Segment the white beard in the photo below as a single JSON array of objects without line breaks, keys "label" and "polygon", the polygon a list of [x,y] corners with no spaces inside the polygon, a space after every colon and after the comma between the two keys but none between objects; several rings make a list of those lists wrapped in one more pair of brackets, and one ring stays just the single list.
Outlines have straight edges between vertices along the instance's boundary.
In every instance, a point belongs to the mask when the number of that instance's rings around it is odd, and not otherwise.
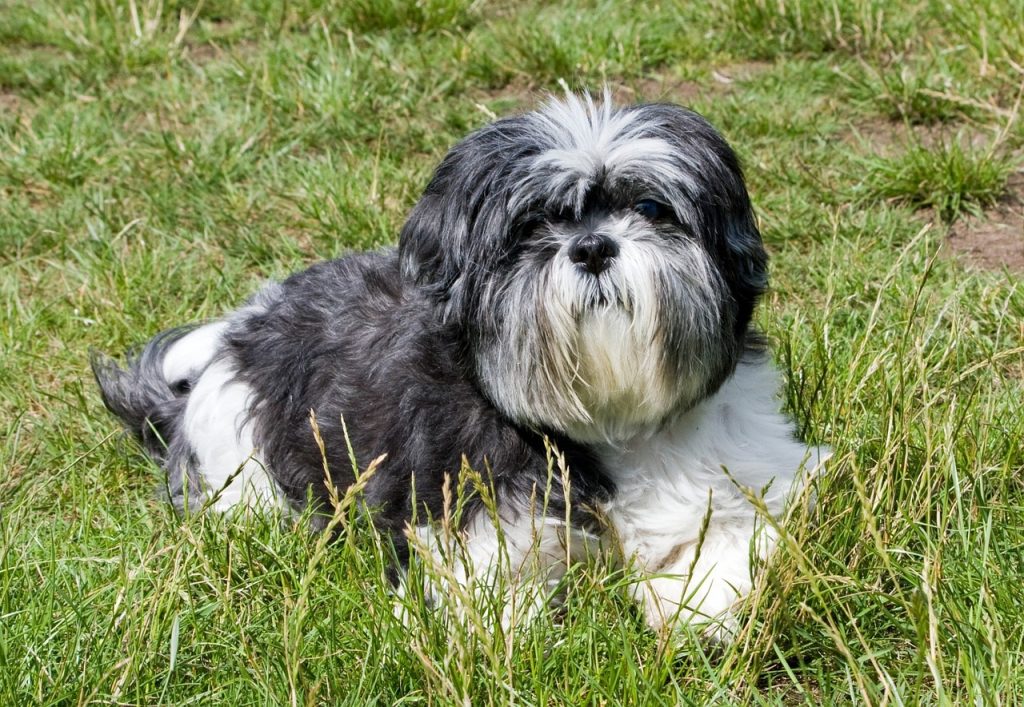
[{"label": "white beard", "polygon": [[[484,347],[478,354],[479,377],[496,405],[520,424],[555,429],[582,443],[618,443],[656,425],[705,394],[706,360],[720,356],[713,343],[722,326],[718,293],[723,287],[707,254],[697,244],[681,240],[673,244],[671,258],[666,255],[663,236],[627,217],[609,218],[598,225],[618,240],[620,251],[613,264],[598,277],[583,276],[566,256],[554,257],[542,273],[520,272],[502,299],[518,305],[505,311],[500,331],[500,344]],[[673,352],[670,357],[685,359],[684,372],[675,376],[665,369],[665,307],[679,308],[673,315],[683,316],[690,339],[683,344],[687,353]],[[568,245],[574,234],[551,234],[553,240]],[[676,289],[667,293],[664,281],[672,280]]]}]

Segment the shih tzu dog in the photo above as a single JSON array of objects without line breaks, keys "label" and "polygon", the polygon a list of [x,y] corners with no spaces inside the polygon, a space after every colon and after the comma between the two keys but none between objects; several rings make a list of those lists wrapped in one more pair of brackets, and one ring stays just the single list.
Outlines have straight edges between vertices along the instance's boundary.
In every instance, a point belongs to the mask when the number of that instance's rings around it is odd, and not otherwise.
[{"label": "shih tzu dog", "polygon": [[[393,538],[400,569],[419,551],[442,553],[436,520],[444,514],[450,479],[467,461],[493,490],[491,513],[479,498],[467,500],[456,529],[468,552],[452,577],[464,583],[490,574],[502,554],[513,581],[538,586],[556,582],[575,555],[565,547],[572,536],[610,538],[640,573],[634,591],[651,625],[719,622],[752,586],[752,565],[769,554],[776,536],[757,505],[778,517],[792,493],[828,453],[798,441],[791,421],[779,410],[777,375],[749,321],[767,282],[766,257],[737,158],[723,138],[699,114],[671,104],[622,106],[570,94],[532,113],[499,120],[470,135],[446,155],[404,225],[397,248],[324,262],[262,289],[239,309],[214,322],[160,333],[122,367],[108,358],[94,357],[93,365],[105,402],[167,471],[171,498],[177,506],[301,510],[310,504],[329,514],[329,484],[344,489],[354,481],[348,441],[359,464],[388,455],[361,492],[376,526]],[[310,413],[314,411],[325,451],[314,441]],[[552,474],[551,447],[561,455],[563,471]]]}]

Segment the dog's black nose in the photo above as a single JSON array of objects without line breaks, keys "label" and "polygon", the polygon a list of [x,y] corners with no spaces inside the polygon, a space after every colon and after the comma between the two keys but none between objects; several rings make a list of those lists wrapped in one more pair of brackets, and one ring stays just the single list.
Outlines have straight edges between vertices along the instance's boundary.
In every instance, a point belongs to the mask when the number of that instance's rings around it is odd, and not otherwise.
[{"label": "dog's black nose", "polygon": [[570,246],[569,257],[572,262],[580,264],[589,272],[596,275],[605,270],[609,265],[608,261],[618,255],[618,247],[612,239],[606,236],[594,234],[589,234],[579,238]]}]

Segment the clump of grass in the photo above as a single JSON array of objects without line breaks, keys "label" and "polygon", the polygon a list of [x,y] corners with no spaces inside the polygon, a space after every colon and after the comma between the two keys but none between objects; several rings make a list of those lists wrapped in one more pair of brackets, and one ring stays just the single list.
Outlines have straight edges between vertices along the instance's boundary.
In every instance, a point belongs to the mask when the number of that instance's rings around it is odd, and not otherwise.
[{"label": "clump of grass", "polygon": [[1024,67],[1024,4],[1016,0],[952,0],[942,3],[934,3],[931,8],[940,24],[956,42],[966,44],[973,54],[979,74],[1006,81],[1010,85],[1018,84]]},{"label": "clump of grass", "polygon": [[875,158],[865,161],[869,171],[865,185],[868,197],[904,203],[916,208],[933,208],[944,222],[951,222],[964,212],[977,213],[983,208],[994,204],[1003,193],[1013,165],[1010,159],[985,151],[964,147],[958,139],[952,139],[940,145],[928,146],[917,143],[910,145],[903,154],[892,158]]},{"label": "clump of grass", "polygon": [[[638,76],[645,70],[678,57],[697,58],[709,54],[708,42],[695,32],[686,10],[673,4],[651,4],[639,12],[636,6],[611,2],[602,2],[594,8],[569,13],[542,6],[522,12],[522,21],[495,27],[474,37],[470,43],[469,70],[474,77],[499,86],[517,77],[534,84],[553,86],[560,80],[591,85],[599,84],[610,76]],[[594,22],[595,16],[600,16],[602,21]]]},{"label": "clump of grass", "polygon": [[105,2],[101,0],[91,0],[60,15],[59,26],[77,52],[100,56],[109,68],[130,71],[145,66],[165,61],[179,50],[202,6],[176,7],[159,0],[134,0],[130,2]]},{"label": "clump of grass", "polygon": [[357,32],[372,32],[395,29],[405,29],[417,32],[426,32],[441,29],[466,29],[478,19],[477,9],[480,4],[478,0],[349,0],[338,6],[340,23]]},{"label": "clump of grass", "polygon": [[792,0],[785,2],[774,0],[726,0],[723,15],[732,34],[738,35],[739,41],[730,42],[730,50],[746,53],[754,58],[772,58],[781,54],[799,53],[816,54],[838,51],[856,53],[883,49],[900,44],[913,34],[913,12],[902,6],[898,12],[885,0]]},{"label": "clump of grass", "polygon": [[955,81],[942,68],[930,63],[922,68],[907,64],[901,56],[889,66],[879,71],[868,70],[870,78],[861,84],[862,91],[881,107],[888,118],[916,125],[930,125],[949,122],[962,115],[963,109],[960,105],[943,97],[955,89]]}]

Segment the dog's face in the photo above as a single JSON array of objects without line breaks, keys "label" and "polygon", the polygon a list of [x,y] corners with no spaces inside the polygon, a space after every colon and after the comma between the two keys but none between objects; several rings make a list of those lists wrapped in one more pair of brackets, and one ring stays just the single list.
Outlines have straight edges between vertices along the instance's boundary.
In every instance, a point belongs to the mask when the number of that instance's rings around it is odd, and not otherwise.
[{"label": "dog's face", "polygon": [[755,302],[766,286],[766,258],[736,157],[721,136],[699,115],[672,105],[642,105],[619,109],[570,96],[533,113],[499,121],[469,136],[446,156],[400,234],[402,273],[435,297],[443,317],[463,332],[483,390],[500,409],[520,424],[562,432],[581,442],[613,442],[652,428],[714,392],[735,367]]}]

